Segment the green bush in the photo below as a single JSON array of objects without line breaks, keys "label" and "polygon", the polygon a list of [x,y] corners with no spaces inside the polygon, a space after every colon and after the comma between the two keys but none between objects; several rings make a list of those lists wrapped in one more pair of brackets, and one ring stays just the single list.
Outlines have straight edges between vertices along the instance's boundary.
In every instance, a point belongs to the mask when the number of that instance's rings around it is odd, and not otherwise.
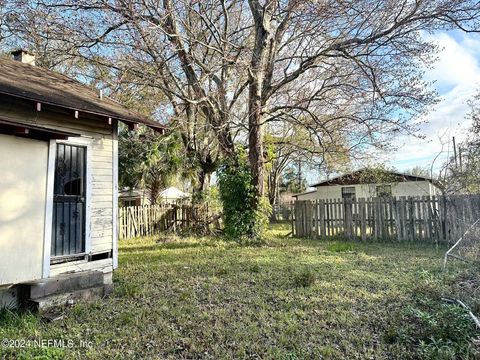
[{"label": "green bush", "polygon": [[252,184],[252,177],[245,153],[239,153],[236,158],[225,163],[221,166],[218,172],[218,181],[220,193],[220,199],[222,203],[225,224],[224,229],[227,237],[241,243],[249,243],[261,241],[269,224],[268,217],[270,209],[268,202],[265,198],[260,199],[260,205],[258,210],[253,209],[253,205],[255,193]]}]

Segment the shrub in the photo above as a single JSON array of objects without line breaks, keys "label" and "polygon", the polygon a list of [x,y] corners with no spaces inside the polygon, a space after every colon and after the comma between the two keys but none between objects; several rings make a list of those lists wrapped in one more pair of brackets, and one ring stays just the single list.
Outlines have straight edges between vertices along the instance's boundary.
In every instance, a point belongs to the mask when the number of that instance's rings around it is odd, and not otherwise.
[{"label": "shrub", "polygon": [[265,198],[260,199],[259,210],[253,209],[253,205],[255,193],[252,184],[252,175],[246,159],[246,155],[242,152],[233,159],[226,162],[220,167],[218,174],[218,181],[220,193],[220,198],[223,206],[224,220],[225,224],[224,229],[227,237],[241,243],[246,243],[257,242],[261,240],[268,226],[269,204]]}]

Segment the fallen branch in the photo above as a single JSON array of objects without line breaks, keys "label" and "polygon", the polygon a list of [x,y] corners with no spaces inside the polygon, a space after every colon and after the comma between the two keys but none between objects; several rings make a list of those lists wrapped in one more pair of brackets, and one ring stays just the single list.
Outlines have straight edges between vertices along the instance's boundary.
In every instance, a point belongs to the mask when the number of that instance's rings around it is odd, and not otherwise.
[{"label": "fallen branch", "polygon": [[467,310],[470,316],[475,323],[478,329],[480,329],[480,322],[476,316],[471,312],[470,308],[461,301],[457,299],[453,299],[443,298],[441,300],[451,304],[455,304],[459,305],[465,309],[466,310]]},{"label": "fallen branch", "polygon": [[[448,256],[450,256],[454,257],[458,259],[460,257],[450,254],[459,244],[468,233],[474,228],[476,224],[480,222],[480,219],[477,219],[465,232],[460,238],[446,253],[444,259],[444,269],[446,268]],[[461,258],[459,259],[463,260],[465,259]]]}]

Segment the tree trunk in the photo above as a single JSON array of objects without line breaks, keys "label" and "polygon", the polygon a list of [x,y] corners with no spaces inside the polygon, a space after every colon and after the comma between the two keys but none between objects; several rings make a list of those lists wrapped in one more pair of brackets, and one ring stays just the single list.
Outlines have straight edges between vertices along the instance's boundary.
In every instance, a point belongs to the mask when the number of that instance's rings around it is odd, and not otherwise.
[{"label": "tree trunk", "polygon": [[159,197],[161,185],[157,178],[155,177],[153,177],[148,187],[147,188],[150,192],[150,201],[151,205],[154,205],[158,203],[159,199],[158,200]]},{"label": "tree trunk", "polygon": [[256,78],[250,86],[249,103],[249,161],[252,174],[252,184],[255,194],[252,205],[253,209],[256,210],[259,208],[259,204],[260,198],[264,196],[264,167],[263,144],[262,108],[262,103],[260,93],[260,88],[258,80]]},{"label": "tree trunk", "polygon": [[279,186],[279,174],[277,170],[273,169],[270,173],[267,178],[268,182],[268,196],[270,205],[274,205],[278,202],[278,198],[279,192],[278,190]]},{"label": "tree trunk", "polygon": [[205,193],[208,189],[210,184],[211,176],[213,172],[213,171],[204,167],[201,167],[198,173],[198,186],[194,188],[194,192],[195,198],[199,199],[203,199]]},{"label": "tree trunk", "polygon": [[270,40],[270,15],[267,10],[270,6],[261,7],[259,0],[249,0],[249,5],[253,15],[255,24],[255,43],[252,56],[251,65],[249,91],[249,161],[252,174],[252,185],[254,189],[255,195],[252,202],[252,209],[259,210],[260,200],[264,195],[264,171],[263,134],[262,115],[264,106],[266,101],[263,95],[265,77],[267,69],[267,59]]},{"label": "tree trunk", "polygon": [[205,197],[205,193],[209,187],[212,175],[218,168],[219,162],[218,158],[213,160],[212,155],[208,154],[204,157],[197,158],[199,170],[198,173],[198,183],[194,190],[194,198],[198,200],[203,200]]}]

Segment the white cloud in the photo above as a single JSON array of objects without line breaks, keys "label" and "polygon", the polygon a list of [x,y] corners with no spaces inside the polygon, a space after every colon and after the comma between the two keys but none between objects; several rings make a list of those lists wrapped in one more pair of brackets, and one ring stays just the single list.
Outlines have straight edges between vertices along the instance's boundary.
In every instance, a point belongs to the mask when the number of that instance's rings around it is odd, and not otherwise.
[{"label": "white cloud", "polygon": [[[467,102],[480,87],[480,68],[479,64],[480,54],[480,42],[470,36],[454,34],[440,33],[430,38],[438,43],[443,50],[439,55],[439,59],[434,68],[426,73],[427,80],[436,80],[435,86],[441,97],[441,101],[430,114],[426,116],[427,123],[420,125],[420,131],[427,137],[423,139],[404,136],[397,140],[398,150],[392,160],[393,165],[402,170],[406,170],[415,166],[430,166],[434,158],[438,155],[442,148],[442,141],[438,138],[443,135],[443,142],[450,140],[454,135],[458,141],[464,139],[470,124],[464,119],[469,110]],[[445,159],[447,152],[440,156]],[[440,165],[440,158],[435,165]],[[449,150],[446,145],[444,151]]]},{"label": "white cloud", "polygon": [[439,59],[434,65],[434,69],[430,70],[426,73],[427,80],[433,80],[437,82],[436,85],[441,88],[446,86],[471,85],[478,81],[480,77],[477,58],[475,49],[478,45],[478,41],[471,39],[468,41],[458,41],[452,36],[446,33],[440,33],[435,36],[430,36],[426,39],[436,42],[442,50],[440,54]]}]

